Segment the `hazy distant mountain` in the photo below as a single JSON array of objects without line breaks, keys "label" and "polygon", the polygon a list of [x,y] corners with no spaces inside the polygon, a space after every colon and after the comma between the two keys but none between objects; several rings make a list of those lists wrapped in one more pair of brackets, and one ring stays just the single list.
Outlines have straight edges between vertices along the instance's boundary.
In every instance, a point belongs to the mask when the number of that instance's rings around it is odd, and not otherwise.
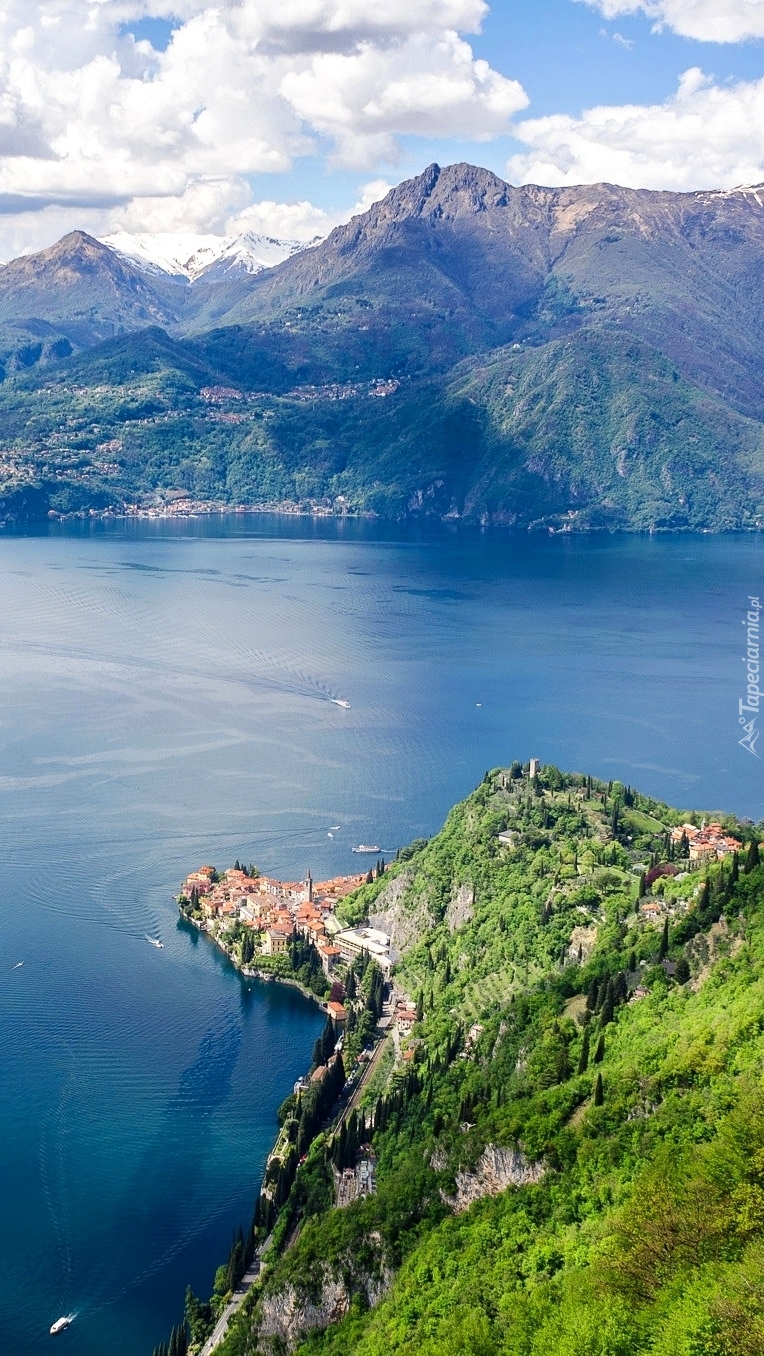
[{"label": "hazy distant mountain", "polygon": [[[50,430],[81,423],[80,449],[87,448],[91,424],[115,449],[102,495],[170,488],[231,500],[320,499],[396,515],[417,512],[558,527],[731,527],[764,524],[764,188],[678,194],[596,185],[566,188],[512,187],[485,169],[433,166],[318,243],[255,272],[289,244],[275,241],[268,257],[260,243],[205,244],[140,237],[116,250],[75,232],[52,249],[0,268],[0,323],[6,370],[33,369],[0,387],[0,410],[14,450],[23,447],[33,404],[41,451],[35,466],[49,466]],[[50,393],[77,385],[76,414]],[[61,343],[81,347],[112,338],[65,360]],[[48,361],[42,379],[32,365]]]},{"label": "hazy distant mountain", "polygon": [[101,242],[149,275],[163,274],[193,282],[204,276],[221,278],[232,273],[253,275],[282,262],[307,246],[298,241],[277,239],[252,232],[245,232],[230,236],[162,232],[134,234],[120,232],[101,238]]}]

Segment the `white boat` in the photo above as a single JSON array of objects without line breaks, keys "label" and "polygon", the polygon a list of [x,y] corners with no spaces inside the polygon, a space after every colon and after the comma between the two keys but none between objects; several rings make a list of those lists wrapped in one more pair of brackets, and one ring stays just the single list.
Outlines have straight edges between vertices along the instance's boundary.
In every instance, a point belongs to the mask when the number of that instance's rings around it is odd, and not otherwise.
[{"label": "white boat", "polygon": [[381,852],[380,846],[376,845],[359,844],[359,845],[351,849],[354,853],[367,854],[376,854]]},{"label": "white boat", "polygon": [[350,703],[345,699],[338,698],[334,698],[330,700],[335,704],[344,709],[350,709]]},{"label": "white boat", "polygon": [[72,1323],[76,1315],[72,1313],[59,1318],[51,1325],[50,1334],[54,1335],[62,1331]]},{"label": "white boat", "polygon": [[163,949],[164,943],[159,939],[153,938],[146,935],[146,939],[150,944],[158,949]]}]

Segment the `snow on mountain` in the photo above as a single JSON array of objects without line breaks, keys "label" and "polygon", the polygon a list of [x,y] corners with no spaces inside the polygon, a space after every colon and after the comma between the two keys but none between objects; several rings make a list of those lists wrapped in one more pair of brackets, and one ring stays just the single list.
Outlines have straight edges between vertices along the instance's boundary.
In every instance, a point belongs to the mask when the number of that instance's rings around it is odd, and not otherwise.
[{"label": "snow on mountain", "polygon": [[231,272],[256,274],[283,261],[308,246],[305,242],[275,239],[252,232],[246,232],[233,236],[223,236],[182,233],[137,233],[118,232],[101,238],[101,242],[148,274],[167,275],[193,283],[207,273],[220,278]]}]

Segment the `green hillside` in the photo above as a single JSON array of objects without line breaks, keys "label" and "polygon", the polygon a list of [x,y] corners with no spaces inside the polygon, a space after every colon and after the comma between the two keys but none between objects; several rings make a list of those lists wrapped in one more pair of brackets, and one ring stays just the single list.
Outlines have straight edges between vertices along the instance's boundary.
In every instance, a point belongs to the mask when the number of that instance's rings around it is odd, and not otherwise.
[{"label": "green hillside", "polygon": [[[723,860],[692,865],[669,831],[687,817],[616,783],[608,785],[546,767],[532,781],[517,766],[495,771],[451,814],[437,837],[402,851],[387,873],[345,901],[345,920],[380,916],[403,951],[394,982],[417,1004],[418,1022],[376,1073],[360,1120],[340,1135],[318,1134],[281,1211],[267,1270],[245,1302],[220,1350],[225,1356],[292,1351],[308,1356],[754,1356],[764,1349],[764,872],[758,860],[759,830],[724,819],[742,846]],[[335,1209],[332,1168],[353,1160],[355,1144],[369,1140],[377,1157],[377,1192]]]},{"label": "green hillside", "polygon": [[401,517],[411,513],[560,528],[680,529],[757,527],[764,519],[764,426],[687,383],[664,357],[642,341],[593,325],[540,346],[509,346],[457,364],[448,374],[392,378],[380,399],[374,365],[329,383],[330,361],[294,356],[286,341],[247,363],[259,382],[254,391],[236,378],[248,348],[225,333],[198,341],[175,341],[158,329],[114,340],[49,371],[0,385],[0,508],[12,517],[23,488],[33,516],[160,498],[169,491],[226,503],[293,503]]}]

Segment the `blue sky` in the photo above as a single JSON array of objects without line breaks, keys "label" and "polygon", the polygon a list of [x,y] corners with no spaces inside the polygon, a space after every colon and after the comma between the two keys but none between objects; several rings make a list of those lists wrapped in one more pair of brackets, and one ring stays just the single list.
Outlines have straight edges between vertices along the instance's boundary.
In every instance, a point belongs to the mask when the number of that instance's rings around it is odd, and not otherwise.
[{"label": "blue sky", "polygon": [[493,0],[383,0],[279,0],[125,0],[9,0],[0,17],[0,257],[44,244],[76,225],[100,234],[116,231],[223,233],[247,229],[302,239],[321,232],[434,160],[479,162],[514,182],[571,183],[606,179],[639,187],[687,190],[764,181],[764,0]]},{"label": "blue sky", "polygon": [[[665,26],[659,32],[653,19],[644,14],[623,14],[610,20],[592,6],[572,0],[494,0],[479,32],[469,38],[473,52],[506,76],[519,80],[529,98],[529,105],[515,122],[563,113],[577,119],[594,105],[660,105],[673,97],[683,72],[699,66],[715,85],[728,87],[764,79],[764,37],[721,43],[684,36]],[[523,150],[520,142],[508,133],[483,143],[462,139],[403,136],[400,140],[402,154],[394,174],[383,164],[379,170],[391,182],[417,173],[433,160],[441,164],[464,160],[487,166],[504,178],[510,158]],[[296,180],[312,200],[330,211],[342,204],[343,196],[362,193],[362,175],[327,167],[326,157],[305,157],[284,175],[253,176],[253,187],[264,195],[294,193]]]}]

